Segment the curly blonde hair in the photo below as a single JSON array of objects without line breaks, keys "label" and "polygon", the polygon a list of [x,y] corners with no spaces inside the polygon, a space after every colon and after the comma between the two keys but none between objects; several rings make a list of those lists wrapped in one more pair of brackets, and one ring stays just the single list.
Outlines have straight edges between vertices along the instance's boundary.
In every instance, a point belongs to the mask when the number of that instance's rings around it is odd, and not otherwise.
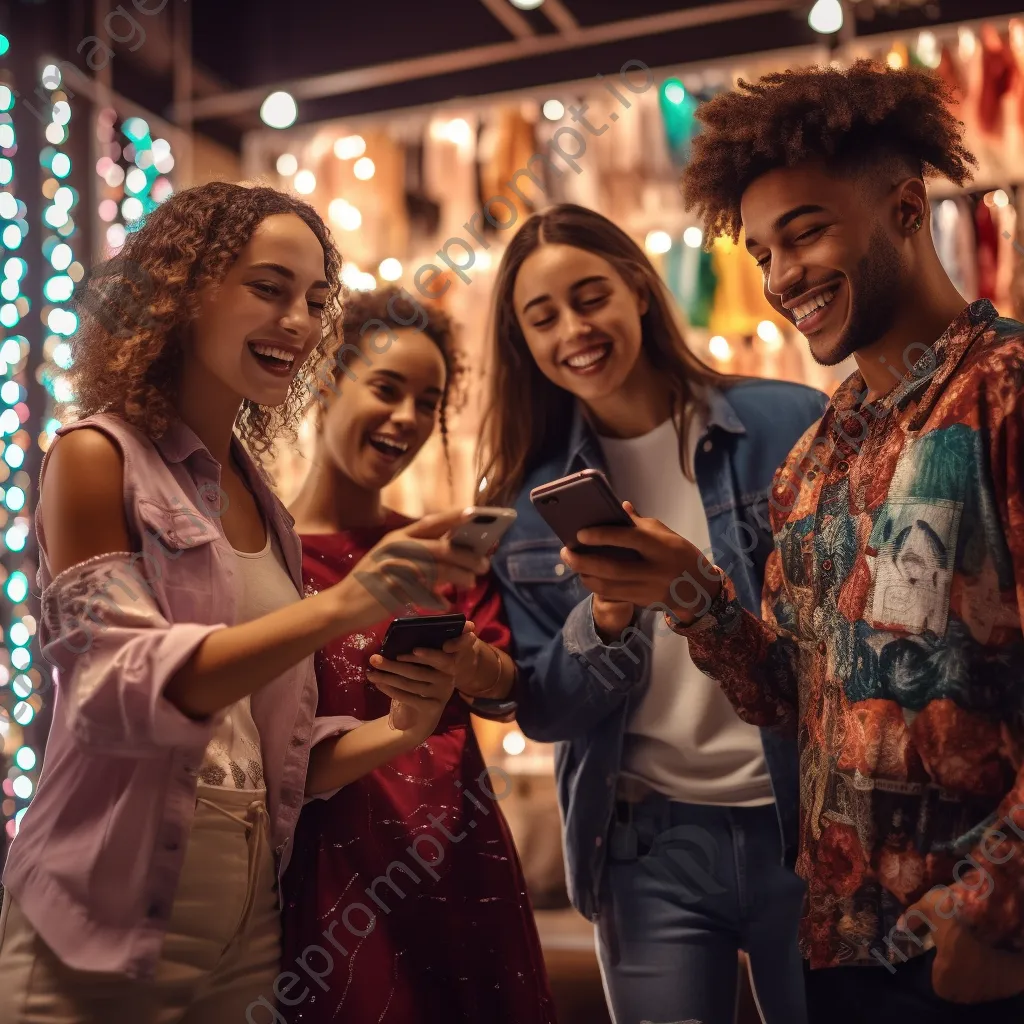
[{"label": "curly blonde hair", "polygon": [[293,441],[308,397],[307,378],[318,379],[333,361],[338,342],[334,328],[341,315],[341,255],[320,215],[307,203],[269,187],[250,187],[224,182],[213,182],[178,192],[151,213],[140,230],[129,233],[118,257],[96,268],[79,295],[80,326],[72,341],[73,364],[69,373],[74,405],[83,417],[102,411],[117,414],[154,440],[163,435],[174,418],[180,367],[188,329],[199,313],[199,295],[206,286],[220,283],[261,222],[272,215],[295,214],[311,229],[323,248],[329,292],[323,312],[321,339],[294,378],[284,405],[274,408],[244,400],[235,430],[254,456],[272,459],[277,440]]}]

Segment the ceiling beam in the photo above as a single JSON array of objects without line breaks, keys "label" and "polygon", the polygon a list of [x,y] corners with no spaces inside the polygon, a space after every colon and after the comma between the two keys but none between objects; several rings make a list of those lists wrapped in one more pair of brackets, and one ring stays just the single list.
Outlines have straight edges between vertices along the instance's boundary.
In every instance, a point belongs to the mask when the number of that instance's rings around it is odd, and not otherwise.
[{"label": "ceiling beam", "polygon": [[562,33],[566,35],[571,35],[579,31],[580,26],[576,18],[561,0],[545,0],[540,9],[554,26]]},{"label": "ceiling beam", "polygon": [[193,121],[226,117],[258,109],[269,92],[281,89],[288,92],[297,100],[324,98],[531,57],[671,32],[702,25],[725,22],[792,9],[804,0],[733,0],[727,3],[714,3],[679,11],[635,18],[580,28],[572,34],[536,35],[511,41],[287,81],[194,100],[189,111],[181,111],[176,103],[174,117],[190,116]]},{"label": "ceiling beam", "polygon": [[520,39],[535,35],[535,31],[526,18],[506,0],[481,0],[481,2],[508,31],[513,37]]}]

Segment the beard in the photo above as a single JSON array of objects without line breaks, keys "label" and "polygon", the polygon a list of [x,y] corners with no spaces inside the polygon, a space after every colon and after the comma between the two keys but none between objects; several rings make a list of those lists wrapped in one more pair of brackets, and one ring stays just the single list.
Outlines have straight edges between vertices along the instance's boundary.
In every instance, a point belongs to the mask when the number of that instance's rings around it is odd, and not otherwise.
[{"label": "beard", "polygon": [[896,317],[903,289],[904,265],[898,250],[879,225],[871,236],[868,251],[859,261],[853,274],[848,277],[851,307],[849,322],[836,341],[826,350],[815,351],[814,342],[810,343],[811,356],[822,366],[834,366],[857,351],[871,345],[891,329]]}]

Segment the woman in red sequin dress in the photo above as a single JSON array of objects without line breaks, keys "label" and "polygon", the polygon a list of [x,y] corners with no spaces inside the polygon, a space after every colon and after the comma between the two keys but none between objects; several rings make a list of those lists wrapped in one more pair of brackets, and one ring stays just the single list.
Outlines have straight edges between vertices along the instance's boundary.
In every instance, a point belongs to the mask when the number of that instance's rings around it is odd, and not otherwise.
[{"label": "woman in red sequin dress", "polygon": [[[520,864],[499,802],[511,786],[505,773],[486,769],[472,728],[470,704],[479,699],[477,713],[509,696],[515,669],[505,650],[510,640],[495,587],[486,576],[471,590],[448,593],[452,610],[464,612],[477,638],[454,671],[456,691],[427,742],[360,777],[328,799],[307,804],[301,815],[285,889],[283,970],[296,972],[301,981],[279,987],[279,1008],[298,1024],[342,1021],[375,1024],[548,1024],[555,1021],[542,954]],[[450,331],[446,319],[394,291],[352,297],[346,309],[344,337],[368,357],[351,360],[334,398],[325,399],[315,463],[293,508],[303,548],[307,595],[336,584],[385,534],[409,521],[383,507],[380,493],[411,461],[439,422],[445,433],[444,408],[453,371]],[[392,700],[374,687],[374,681],[403,685],[377,657],[388,622],[331,643],[318,654],[319,715],[347,715],[363,721],[389,715]],[[370,320],[381,326],[371,340],[364,327]]]}]

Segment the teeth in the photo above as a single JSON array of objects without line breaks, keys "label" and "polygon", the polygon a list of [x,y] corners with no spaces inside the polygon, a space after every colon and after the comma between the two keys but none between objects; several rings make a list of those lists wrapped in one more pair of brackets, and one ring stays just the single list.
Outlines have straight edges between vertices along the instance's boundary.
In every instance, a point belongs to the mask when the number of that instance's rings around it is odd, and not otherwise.
[{"label": "teeth", "polygon": [[284,362],[291,364],[295,361],[296,354],[290,350],[264,344],[254,343],[250,345],[254,351],[262,355],[272,357]]},{"label": "teeth", "polygon": [[794,317],[797,322],[805,318],[820,308],[828,304],[835,297],[836,291],[827,291],[821,293],[807,303],[794,307],[793,311]]},{"label": "teeth", "polygon": [[573,368],[585,368],[595,364],[603,358],[607,353],[609,346],[605,344],[599,348],[575,355],[566,360],[567,365]]},{"label": "teeth", "polygon": [[370,440],[376,443],[381,444],[397,452],[404,454],[408,449],[408,444],[397,441],[387,435],[377,434],[372,434]]}]

